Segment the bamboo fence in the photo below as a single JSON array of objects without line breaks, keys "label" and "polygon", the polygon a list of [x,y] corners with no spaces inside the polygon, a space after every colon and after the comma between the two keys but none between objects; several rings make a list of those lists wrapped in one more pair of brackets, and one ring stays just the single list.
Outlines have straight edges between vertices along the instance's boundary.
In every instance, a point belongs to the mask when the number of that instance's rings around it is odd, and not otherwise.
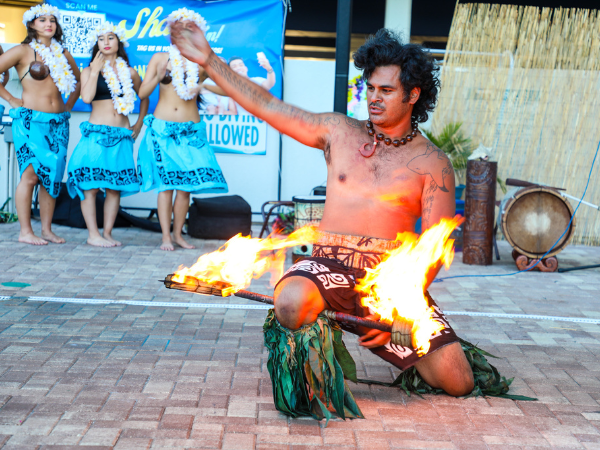
[{"label": "bamboo fence", "polygon": [[[565,188],[567,193],[580,197],[583,193],[594,154],[600,139],[600,12],[596,10],[531,7],[489,4],[458,4],[454,15],[441,77],[442,86],[438,106],[432,122],[432,132],[439,133],[448,122],[462,122],[465,134],[477,142],[493,149],[493,158],[499,162],[499,176],[504,179],[510,177]],[[573,243],[600,246],[600,212],[582,204],[577,214],[577,223]],[[595,167],[585,200],[600,204],[600,160]]]}]

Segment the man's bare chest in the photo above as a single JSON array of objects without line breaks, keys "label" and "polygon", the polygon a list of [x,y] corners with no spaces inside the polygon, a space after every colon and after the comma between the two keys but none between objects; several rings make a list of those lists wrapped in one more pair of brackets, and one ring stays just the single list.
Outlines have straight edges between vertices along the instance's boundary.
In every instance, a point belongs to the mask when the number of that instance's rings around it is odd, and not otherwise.
[{"label": "man's bare chest", "polygon": [[422,176],[409,168],[408,164],[411,160],[410,155],[375,155],[370,158],[366,158],[357,151],[355,155],[344,155],[345,157],[332,159],[328,167],[328,186],[339,192],[344,192],[355,196],[398,205],[411,205],[420,204],[423,181]]}]

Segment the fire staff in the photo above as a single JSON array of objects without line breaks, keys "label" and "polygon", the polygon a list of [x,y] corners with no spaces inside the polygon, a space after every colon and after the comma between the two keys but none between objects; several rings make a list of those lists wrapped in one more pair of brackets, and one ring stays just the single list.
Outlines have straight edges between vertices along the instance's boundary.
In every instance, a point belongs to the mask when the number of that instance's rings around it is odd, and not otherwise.
[{"label": "fire staff", "polygon": [[[314,246],[313,257],[292,266],[280,281],[275,291],[275,312],[277,321],[270,321],[270,325],[306,333],[324,309],[365,316],[370,312],[361,306],[359,294],[353,289],[356,279],[380,261],[382,254],[395,246],[393,240],[399,232],[413,231],[418,218],[422,217],[424,230],[454,213],[454,172],[446,155],[418,132],[418,124],[426,121],[436,102],[439,86],[436,67],[432,59],[418,46],[402,43],[394,33],[384,28],[371,37],[354,55],[355,66],[362,70],[367,83],[369,120],[359,121],[337,113],[314,114],[280,101],[250,80],[235,73],[213,53],[201,30],[193,23],[183,21],[171,26],[172,41],[186,58],[203,66],[208,74],[227,94],[248,111],[283,133],[306,145],[323,150],[328,172],[327,196],[319,240]],[[469,394],[474,386],[473,374],[456,335],[430,296],[429,303],[437,313],[436,319],[445,327],[431,338],[431,348],[426,356],[420,357],[411,349],[390,344],[390,334],[379,330],[350,329],[360,335],[360,344],[404,371],[413,365],[428,384],[455,396]],[[439,265],[428,273],[429,284],[439,270]]]}]

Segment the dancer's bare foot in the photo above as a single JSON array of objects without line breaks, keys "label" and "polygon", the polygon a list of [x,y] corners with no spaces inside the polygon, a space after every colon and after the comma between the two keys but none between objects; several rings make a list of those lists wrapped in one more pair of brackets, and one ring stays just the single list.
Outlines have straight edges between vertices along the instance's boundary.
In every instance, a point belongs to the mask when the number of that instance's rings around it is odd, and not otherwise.
[{"label": "dancer's bare foot", "polygon": [[92,246],[108,248],[109,247],[113,247],[116,245],[111,242],[107,240],[100,236],[96,236],[98,237],[90,237],[87,239],[87,243]]},{"label": "dancer's bare foot", "polygon": [[104,233],[103,236],[104,239],[110,242],[115,246],[121,246],[122,244],[121,242],[114,239],[111,234]]},{"label": "dancer's bare foot", "polygon": [[49,243],[44,239],[34,235],[33,233],[29,233],[27,234],[20,234],[18,240],[19,242],[34,245],[46,245]]},{"label": "dancer's bare foot", "polygon": [[66,243],[65,239],[58,236],[53,232],[52,231],[48,231],[46,232],[42,231],[42,238],[53,243],[60,244]]},{"label": "dancer's bare foot", "polygon": [[182,248],[189,249],[194,249],[195,247],[195,246],[190,244],[184,240],[181,236],[174,238],[175,243],[182,247]]},{"label": "dancer's bare foot", "polygon": [[163,240],[162,245],[161,243],[160,249],[166,251],[174,251],[174,247],[172,242],[169,238],[169,240]]}]

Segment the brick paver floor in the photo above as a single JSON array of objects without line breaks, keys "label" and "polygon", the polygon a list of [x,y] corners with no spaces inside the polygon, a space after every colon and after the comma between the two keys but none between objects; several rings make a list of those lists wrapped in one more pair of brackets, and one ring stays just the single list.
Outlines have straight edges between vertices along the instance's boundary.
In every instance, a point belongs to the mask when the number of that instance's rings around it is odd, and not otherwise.
[{"label": "brick paver floor", "polygon": [[[55,230],[68,239],[68,244],[37,247],[16,243],[18,225],[0,225],[0,282],[18,281],[32,284],[23,288],[0,286],[0,295],[12,297],[0,303],[0,445],[7,449],[67,449],[79,446],[92,449],[183,448],[230,449],[539,449],[600,449],[600,325],[542,320],[453,316],[449,317],[458,334],[500,357],[493,362],[505,377],[515,377],[510,393],[539,397],[536,403],[493,398],[457,399],[446,396],[409,397],[396,388],[349,384],[367,419],[350,421],[332,420],[327,427],[311,418],[290,419],[274,410],[262,338],[263,310],[179,308],[175,307],[43,302],[24,300],[31,296],[68,298],[145,300],[158,302],[245,303],[240,299],[221,299],[168,290],[156,281],[182,264],[191,264],[199,254],[217,249],[221,242],[192,240],[199,248],[168,253],[159,250],[160,235],[135,229],[117,229],[114,236],[125,244],[121,248],[101,249],[85,245],[85,231],[59,227]],[[434,284],[430,291],[444,310],[492,312],[600,318],[600,269],[559,274],[530,273],[501,278],[458,278]],[[398,374],[395,369],[360,348],[352,334],[344,338],[357,363],[359,377],[390,381]],[[506,242],[499,242],[502,260],[489,267],[463,266],[459,252],[448,275],[506,273],[515,270]],[[562,266],[600,263],[600,248],[571,246],[558,256]],[[272,292],[266,281],[258,280],[250,288],[265,293]]]}]

